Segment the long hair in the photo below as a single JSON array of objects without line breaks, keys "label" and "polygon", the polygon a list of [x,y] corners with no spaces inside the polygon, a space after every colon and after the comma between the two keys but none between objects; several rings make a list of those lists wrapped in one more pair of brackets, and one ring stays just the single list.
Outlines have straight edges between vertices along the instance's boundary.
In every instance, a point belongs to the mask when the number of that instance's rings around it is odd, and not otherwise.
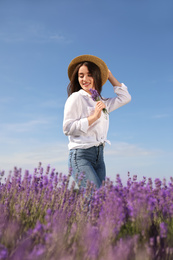
[{"label": "long hair", "polygon": [[88,68],[89,73],[90,73],[94,80],[94,84],[95,88],[102,99],[101,94],[102,88],[102,84],[101,73],[99,68],[96,64],[92,62],[86,61],[87,62],[83,62],[77,65],[72,75],[71,80],[67,88],[68,97],[73,93],[79,91],[81,89],[82,89],[79,83],[78,78],[78,72],[80,67],[84,65]]}]

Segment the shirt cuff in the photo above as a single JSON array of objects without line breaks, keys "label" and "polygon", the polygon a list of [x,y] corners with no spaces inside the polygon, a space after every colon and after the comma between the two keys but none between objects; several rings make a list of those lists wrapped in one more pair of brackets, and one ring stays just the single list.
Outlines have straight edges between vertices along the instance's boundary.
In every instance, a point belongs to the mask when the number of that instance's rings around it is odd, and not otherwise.
[{"label": "shirt cuff", "polygon": [[118,89],[127,89],[127,86],[123,83],[121,83],[121,87],[119,86],[113,86],[114,90],[114,92]]},{"label": "shirt cuff", "polygon": [[86,118],[82,118],[81,121],[81,128],[82,132],[87,133],[87,131],[89,127],[88,119]]}]

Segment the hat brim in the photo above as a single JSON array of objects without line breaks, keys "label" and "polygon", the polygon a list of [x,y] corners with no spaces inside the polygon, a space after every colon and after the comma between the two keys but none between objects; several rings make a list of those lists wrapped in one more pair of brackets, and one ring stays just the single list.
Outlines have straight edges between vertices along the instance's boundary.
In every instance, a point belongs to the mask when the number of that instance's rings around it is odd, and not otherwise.
[{"label": "hat brim", "polygon": [[91,55],[80,55],[82,56],[78,56],[71,61],[68,67],[68,76],[71,81],[72,75],[76,67],[79,63],[87,61],[95,63],[100,69],[101,72],[102,86],[105,84],[109,76],[109,73],[108,68],[105,62],[101,59],[95,56]]}]

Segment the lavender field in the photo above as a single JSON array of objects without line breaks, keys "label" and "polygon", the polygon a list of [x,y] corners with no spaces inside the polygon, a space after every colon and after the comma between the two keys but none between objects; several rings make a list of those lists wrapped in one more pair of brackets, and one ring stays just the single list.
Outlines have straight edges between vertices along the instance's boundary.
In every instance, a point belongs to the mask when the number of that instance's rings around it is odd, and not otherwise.
[{"label": "lavender field", "polygon": [[0,259],[21,260],[32,260],[36,259],[41,260],[120,260],[173,259],[173,177],[168,182],[157,179],[153,181],[144,177],[142,181],[138,182],[136,176],[127,175],[127,184],[123,185],[118,174],[114,185],[108,178],[99,190],[95,189],[92,183],[88,183],[86,190],[82,189],[75,189],[75,182],[69,186],[70,173],[67,177],[59,174],[48,166],[44,171],[41,165],[31,173],[27,171],[22,173],[21,169],[14,168],[14,171],[10,173],[8,177],[4,178],[4,172],[0,172]]}]

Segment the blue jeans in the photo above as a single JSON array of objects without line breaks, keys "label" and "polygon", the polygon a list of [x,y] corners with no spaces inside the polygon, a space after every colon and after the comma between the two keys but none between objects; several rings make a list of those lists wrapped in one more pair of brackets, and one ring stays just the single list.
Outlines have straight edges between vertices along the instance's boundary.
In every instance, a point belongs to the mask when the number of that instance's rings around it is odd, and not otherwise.
[{"label": "blue jeans", "polygon": [[[94,183],[98,189],[101,185],[103,180],[105,180],[106,172],[103,154],[104,148],[103,144],[98,146],[94,146],[90,148],[84,149],[71,149],[69,153],[69,160],[68,164],[69,168],[72,172],[72,176],[78,184],[80,179],[80,174],[83,174],[83,177],[81,181],[81,186],[85,188],[87,184],[87,180]],[[77,173],[78,177],[76,179],[76,175]]]}]

